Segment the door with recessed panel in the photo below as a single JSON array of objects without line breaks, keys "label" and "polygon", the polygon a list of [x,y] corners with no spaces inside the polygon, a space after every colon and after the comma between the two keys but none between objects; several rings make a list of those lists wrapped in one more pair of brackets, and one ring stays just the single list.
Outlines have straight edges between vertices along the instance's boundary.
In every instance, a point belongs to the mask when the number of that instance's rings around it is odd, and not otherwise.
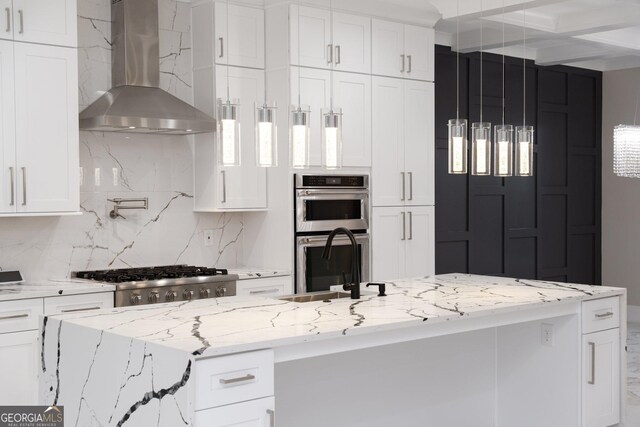
[{"label": "door with recessed panel", "polygon": [[14,83],[14,75],[13,42],[4,41],[0,40],[0,168],[0,213],[12,213],[16,212],[16,189],[15,126]]}]

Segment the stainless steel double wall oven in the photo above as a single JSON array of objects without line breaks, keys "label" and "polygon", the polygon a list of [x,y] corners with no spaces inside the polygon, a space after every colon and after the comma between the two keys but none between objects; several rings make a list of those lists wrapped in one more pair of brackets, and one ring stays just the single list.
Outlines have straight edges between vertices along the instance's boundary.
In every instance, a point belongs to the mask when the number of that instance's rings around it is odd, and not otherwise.
[{"label": "stainless steel double wall oven", "polygon": [[365,175],[314,175],[296,174],[294,178],[295,240],[295,261],[296,293],[328,290],[333,285],[344,284],[343,274],[350,282],[352,257],[350,240],[345,236],[340,234],[334,239],[331,260],[327,262],[321,256],[329,234],[335,228],[344,227],[352,231],[358,244],[361,270],[361,281],[368,281],[370,272],[369,257],[370,244],[369,229],[369,177]]}]

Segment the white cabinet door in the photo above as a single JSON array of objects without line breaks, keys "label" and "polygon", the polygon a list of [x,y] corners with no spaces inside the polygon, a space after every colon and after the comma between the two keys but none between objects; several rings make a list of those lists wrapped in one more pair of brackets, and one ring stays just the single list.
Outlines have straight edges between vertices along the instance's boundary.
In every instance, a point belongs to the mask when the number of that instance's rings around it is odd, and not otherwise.
[{"label": "white cabinet door", "polygon": [[404,138],[406,182],[406,196],[405,205],[434,205],[434,87],[434,83],[405,80],[404,87],[405,138]]},{"label": "white cabinet door", "polygon": [[77,47],[77,0],[13,0],[13,10],[14,40],[19,41],[73,47]]},{"label": "white cabinet door", "polygon": [[15,67],[15,89],[18,192],[17,193],[18,212],[66,212],[79,210],[79,156],[77,54],[77,49],[26,43],[14,43]]},{"label": "white cabinet door", "polygon": [[263,70],[221,66],[217,66],[216,73],[216,93],[218,98],[226,99],[227,71],[229,75],[229,91],[231,99],[235,98],[240,99],[241,166],[231,167],[220,167],[218,171],[218,207],[222,209],[263,209],[267,207],[267,199],[266,168],[258,167],[256,161],[255,136],[255,123],[254,110],[256,102],[262,103],[264,99],[264,74]]},{"label": "white cabinet door", "polygon": [[38,330],[22,332],[0,334],[0,385],[0,402],[4,405],[36,405],[38,400],[37,363],[37,356],[39,352],[37,346]]},{"label": "white cabinet door", "polygon": [[334,105],[343,109],[343,167],[371,167],[371,76],[351,73],[334,72]]},{"label": "white cabinet door", "polygon": [[405,256],[406,262],[405,277],[418,277],[429,276],[435,274],[435,231],[434,206],[421,206],[419,207],[406,207],[407,235]]},{"label": "white cabinet door", "polygon": [[12,0],[0,0],[0,40],[13,40],[13,23],[12,4]]},{"label": "white cabinet door", "polygon": [[227,4],[222,2],[215,2],[215,13],[216,63],[255,68],[264,68],[264,10],[255,8],[235,5],[229,5],[229,12],[227,17]]},{"label": "white cabinet door", "polygon": [[377,281],[392,280],[405,277],[405,253],[406,247],[405,243],[408,235],[408,231],[406,227],[406,214],[403,208],[399,207],[373,207],[372,212],[372,280]]},{"label": "white cabinet door", "polygon": [[[304,68],[291,67],[291,90],[292,98],[291,102],[294,106],[298,104],[298,93],[300,93],[300,101],[302,105],[309,106],[311,111],[310,130],[311,128],[310,141],[310,151],[309,160],[310,166],[321,166],[321,150],[322,146],[321,141],[321,119],[322,109],[327,108],[330,104],[330,96],[331,92],[330,83],[330,71]],[[298,89],[298,73],[300,73],[300,92]]]},{"label": "white cabinet door", "polygon": [[16,184],[15,179],[16,175],[15,140],[15,119],[14,114],[15,110],[14,97],[14,70],[13,43],[8,41],[0,41],[0,165],[1,169],[0,174],[0,213],[9,213],[16,212]]},{"label": "white cabinet door", "polygon": [[[331,44],[331,17],[328,10],[294,5],[292,5],[290,11],[290,36],[291,64],[317,68],[331,68],[332,62],[334,56]],[[298,38],[300,42],[298,47]]]},{"label": "white cabinet door", "polygon": [[434,30],[429,28],[420,27],[411,25],[404,25],[404,49],[407,60],[405,77],[412,79],[434,81]]},{"label": "white cabinet door", "polygon": [[400,79],[373,76],[372,81],[372,189],[372,206],[396,206],[405,202],[407,191],[405,182],[404,161],[404,97],[403,92],[404,82]]},{"label": "white cabinet door", "polygon": [[275,401],[273,397],[259,399],[206,410],[198,411],[195,414],[195,427],[275,427]]},{"label": "white cabinet door", "polygon": [[620,421],[620,329],[616,328],[583,335],[583,343],[582,347],[583,355],[583,427],[604,427],[616,424]]},{"label": "white cabinet door", "polygon": [[405,77],[406,63],[404,55],[404,24],[374,19],[372,21],[372,74],[376,75],[398,77]]},{"label": "white cabinet door", "polygon": [[355,72],[371,74],[371,18],[349,14],[334,12],[333,17],[333,34],[334,56],[333,61],[335,70]]},{"label": "white cabinet door", "polygon": [[292,276],[282,276],[280,277],[271,277],[241,280],[237,281],[237,290],[236,294],[239,296],[246,295],[252,296],[271,297],[291,294],[293,291]]}]

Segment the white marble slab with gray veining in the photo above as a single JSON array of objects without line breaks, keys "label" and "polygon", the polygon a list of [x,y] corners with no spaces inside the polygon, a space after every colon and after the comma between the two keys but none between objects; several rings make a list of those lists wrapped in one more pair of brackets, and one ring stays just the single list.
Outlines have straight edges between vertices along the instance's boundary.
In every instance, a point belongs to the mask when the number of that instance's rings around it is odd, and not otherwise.
[{"label": "white marble slab with gray veining", "polygon": [[16,300],[47,297],[51,297],[102,292],[111,292],[115,291],[115,286],[110,284],[103,284],[95,282],[87,282],[86,280],[64,279],[59,281],[54,280],[30,282],[32,281],[19,284],[0,284],[0,301]]}]

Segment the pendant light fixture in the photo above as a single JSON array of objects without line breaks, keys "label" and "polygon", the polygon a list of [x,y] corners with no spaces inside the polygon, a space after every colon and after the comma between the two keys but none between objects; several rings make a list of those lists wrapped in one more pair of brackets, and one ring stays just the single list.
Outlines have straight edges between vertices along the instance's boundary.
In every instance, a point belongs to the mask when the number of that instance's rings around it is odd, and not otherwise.
[{"label": "pendant light fixture", "polygon": [[640,178],[640,126],[636,125],[638,110],[638,102],[640,99],[640,87],[638,87],[633,125],[629,125],[621,124],[614,127],[614,135],[613,146],[614,150],[613,157],[613,164],[614,174],[618,176],[625,177]]},{"label": "pendant light fixture", "polygon": [[[229,50],[227,44],[226,83],[226,91],[227,99],[225,100],[218,98],[217,103],[217,133],[218,153],[219,163],[223,166],[239,166],[241,162],[240,155],[240,146],[241,142],[240,127],[240,105],[238,100],[231,100],[230,96],[229,81]],[[228,45],[229,23],[229,1],[227,0],[226,5],[226,39]]]},{"label": "pendant light fixture", "polygon": [[[264,75],[264,101],[262,105],[255,105],[255,123],[256,161],[258,167],[276,167],[278,155],[277,144],[277,107],[276,103],[268,104],[267,97],[267,72],[265,66]],[[264,42],[266,47],[266,27],[265,25],[264,36]],[[267,53],[265,48],[265,63]]]},{"label": "pendant light fixture", "polygon": [[[325,169],[336,169],[342,167],[342,111],[339,107],[334,109],[333,100],[334,69],[332,64],[330,72],[330,109],[322,111],[322,164]],[[330,0],[330,14],[331,42],[333,45],[333,15],[332,0]]]},{"label": "pendant light fixture", "polygon": [[533,144],[534,130],[533,126],[526,125],[526,10],[523,6],[523,125],[516,127],[515,162],[515,176],[533,176]]},{"label": "pendant light fixture", "polygon": [[[496,125],[494,129],[494,139],[495,143],[494,152],[494,175],[500,177],[505,177],[512,176],[513,172],[512,166],[513,140],[513,126],[505,124],[505,66],[504,43],[504,31],[505,25],[503,19],[502,28],[502,112],[502,121],[500,125]],[[502,1],[502,12],[504,15],[504,0]]]},{"label": "pendant light fixture", "polygon": [[472,175],[487,176],[491,174],[491,123],[487,122],[483,122],[483,26],[482,19],[483,9],[482,0],[480,0],[480,23],[481,21],[480,33],[480,121],[472,124],[472,157],[471,171]]},{"label": "pendant light fixture", "polygon": [[456,38],[457,39],[456,48],[456,118],[448,121],[448,170],[449,174],[466,174],[468,167],[468,160],[467,119],[459,119],[459,91],[460,85],[459,81],[460,77],[459,66],[459,0],[457,0]]},{"label": "pendant light fixture", "polygon": [[[300,70],[298,67],[298,104],[291,107],[290,127],[289,136],[290,167],[298,169],[306,168],[309,166],[310,136],[310,108],[301,104],[301,85]],[[297,40],[298,59],[300,56],[300,3],[298,0],[297,7]]]}]

